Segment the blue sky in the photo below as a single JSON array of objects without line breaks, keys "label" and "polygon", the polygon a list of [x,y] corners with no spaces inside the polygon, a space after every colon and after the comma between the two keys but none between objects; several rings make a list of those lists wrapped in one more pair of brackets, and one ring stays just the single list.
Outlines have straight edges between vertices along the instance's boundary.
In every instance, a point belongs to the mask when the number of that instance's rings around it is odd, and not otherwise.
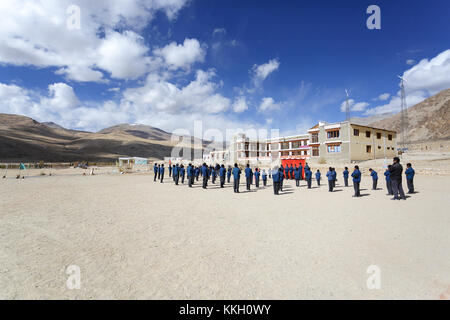
[{"label": "blue sky", "polygon": [[[0,112],[25,114],[39,121],[54,121],[66,127],[93,131],[122,122],[147,124],[170,131],[180,128],[192,129],[194,120],[202,120],[204,128],[278,128],[285,134],[301,133],[320,120],[332,122],[346,118],[340,107],[345,99],[345,88],[350,90],[353,116],[367,116],[399,110],[398,75],[407,77],[408,104],[412,105],[450,86],[450,24],[446,13],[450,12],[450,2],[442,0],[414,1],[249,1],[172,0],[162,1],[128,0],[97,1],[5,0],[0,5]],[[374,4],[381,8],[381,30],[369,30],[366,25],[368,7]],[[76,11],[67,9],[74,3],[80,10],[80,29],[74,23],[70,29],[66,20],[76,16]]]}]

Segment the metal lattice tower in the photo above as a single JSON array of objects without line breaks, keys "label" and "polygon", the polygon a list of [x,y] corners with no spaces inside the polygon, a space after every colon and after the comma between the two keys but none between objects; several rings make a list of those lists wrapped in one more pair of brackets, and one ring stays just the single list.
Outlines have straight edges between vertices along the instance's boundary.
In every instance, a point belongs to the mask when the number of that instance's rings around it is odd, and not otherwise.
[{"label": "metal lattice tower", "polygon": [[345,90],[346,94],[346,110],[345,108],[346,116],[346,121],[350,121],[350,111],[349,98],[349,94],[348,90]]},{"label": "metal lattice tower", "polygon": [[405,89],[405,85],[404,85],[406,81],[403,77],[399,76],[401,80],[401,85],[400,83],[401,89],[401,130],[402,138],[401,136],[402,142],[401,142],[403,150],[405,148],[408,141],[407,142],[406,132],[408,128],[407,112],[406,95]]}]

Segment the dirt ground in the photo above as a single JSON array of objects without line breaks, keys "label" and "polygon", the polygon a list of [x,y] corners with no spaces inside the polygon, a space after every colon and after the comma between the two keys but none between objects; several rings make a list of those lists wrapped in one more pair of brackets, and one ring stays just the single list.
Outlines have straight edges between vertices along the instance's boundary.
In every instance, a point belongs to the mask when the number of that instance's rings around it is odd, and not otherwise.
[{"label": "dirt ground", "polygon": [[[256,191],[234,193],[231,184],[222,190],[215,185],[204,191],[198,183],[191,190],[185,185],[176,187],[167,176],[164,184],[153,182],[153,174],[144,173],[120,175],[111,170],[95,176],[82,176],[79,169],[68,169],[41,177],[38,172],[29,172],[25,180],[17,180],[12,177],[0,180],[0,299],[333,299],[450,299],[450,200],[448,196],[450,177],[418,174],[415,181],[417,192],[405,201],[392,201],[386,194],[384,183],[380,173],[379,190],[370,190],[371,181],[366,172],[362,183],[362,198],[352,198],[353,188],[343,188],[339,179],[336,192],[328,193],[325,180],[320,188],[306,189],[304,180],[298,189],[292,181],[286,181],[285,193],[274,197],[271,185]],[[69,290],[65,284],[69,276],[66,272],[69,265],[80,267],[81,289]],[[366,271],[375,264],[380,271],[380,289],[368,289],[366,282],[370,275]]]}]

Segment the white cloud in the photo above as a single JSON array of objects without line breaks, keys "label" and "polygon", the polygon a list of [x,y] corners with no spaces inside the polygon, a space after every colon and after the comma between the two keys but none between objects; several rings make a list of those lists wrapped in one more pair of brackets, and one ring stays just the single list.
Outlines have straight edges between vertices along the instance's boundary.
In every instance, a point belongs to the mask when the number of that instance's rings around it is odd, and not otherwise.
[{"label": "white cloud", "polygon": [[279,68],[280,64],[280,63],[277,59],[273,59],[268,62],[264,64],[260,65],[254,65],[251,71],[252,73],[253,81],[255,85],[255,86],[259,86],[268,76]]},{"label": "white cloud", "polygon": [[267,98],[263,98],[261,103],[258,110],[262,112],[269,111],[279,110],[281,106],[279,105],[281,104],[276,103],[273,98],[269,97],[265,97]]},{"label": "white cloud", "polygon": [[221,34],[226,34],[226,29],[224,28],[217,28],[213,30],[213,36]]},{"label": "white cloud", "polygon": [[194,39],[185,39],[183,44],[178,44],[173,42],[166,46],[160,49],[155,49],[155,55],[162,57],[168,66],[172,69],[185,68],[189,68],[193,63],[198,62],[203,62],[205,55],[205,50],[201,46],[198,40]]},{"label": "white cloud", "polygon": [[[354,99],[349,99],[348,104],[349,102],[350,111],[355,112],[360,112],[365,110],[369,105],[369,103],[365,102],[358,102],[356,103]],[[347,102],[345,100],[341,105],[341,112],[346,112],[346,106]]]},{"label": "white cloud", "polygon": [[412,65],[416,64],[416,61],[413,59],[408,59],[406,62],[407,65]]},{"label": "white cloud", "polygon": [[233,104],[233,111],[237,113],[241,113],[247,110],[248,109],[248,105],[245,97],[238,97]]},{"label": "white cloud", "polygon": [[389,93],[386,93],[379,95],[378,100],[383,101],[385,101],[389,99],[391,95]]},{"label": "white cloud", "polygon": [[[80,0],[75,2],[81,9],[81,28],[72,30],[67,29],[67,21],[70,16],[67,12],[68,7],[74,4],[73,0],[42,0],[38,1],[12,0],[0,1],[0,63],[22,66],[57,67],[57,74],[64,74],[69,79],[77,81],[103,81],[102,70],[111,73],[113,77],[126,79],[138,77],[144,73],[149,62],[146,53],[148,49],[136,32],[142,30],[153,18],[157,11],[164,11],[169,19],[173,19],[177,13],[185,4],[187,0],[126,0]],[[131,66],[129,70],[125,70],[124,65],[129,62]],[[113,30],[124,30],[119,32]]]},{"label": "white cloud", "polygon": [[[405,86],[407,108],[421,102],[430,96],[450,87],[450,49],[441,53],[435,57],[429,60],[427,58],[422,60],[411,68],[404,72],[403,78],[406,79]],[[391,97],[390,101],[387,103],[367,110],[365,114],[370,115],[399,112],[401,108],[400,90],[396,95]]]}]

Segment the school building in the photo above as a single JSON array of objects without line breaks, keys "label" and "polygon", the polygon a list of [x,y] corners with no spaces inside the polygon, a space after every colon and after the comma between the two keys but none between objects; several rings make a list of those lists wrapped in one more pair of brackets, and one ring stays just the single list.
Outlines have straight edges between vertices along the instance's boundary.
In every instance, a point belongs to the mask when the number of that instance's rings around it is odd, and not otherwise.
[{"label": "school building", "polygon": [[397,155],[397,132],[355,124],[348,121],[343,122],[331,123],[321,122],[307,131],[310,137],[311,155],[311,160],[324,161],[328,163],[332,163],[336,161],[343,162],[362,161],[367,160],[393,157]]}]

